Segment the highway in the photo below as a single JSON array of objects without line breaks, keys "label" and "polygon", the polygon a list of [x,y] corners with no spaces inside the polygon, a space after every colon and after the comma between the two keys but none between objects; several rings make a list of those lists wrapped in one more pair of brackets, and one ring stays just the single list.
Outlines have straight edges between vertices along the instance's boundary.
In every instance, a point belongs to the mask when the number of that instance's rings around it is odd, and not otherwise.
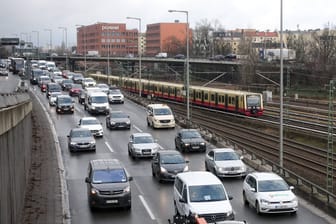
[{"label": "highway", "polygon": [[[105,116],[101,115],[96,117],[102,122],[104,129],[104,138],[97,138],[97,149],[95,153],[88,152],[70,153],[67,146],[67,136],[71,128],[75,127],[81,117],[90,116],[84,109],[82,105],[78,104],[76,98],[75,113],[72,115],[65,114],[57,115],[54,108],[49,106],[47,99],[44,94],[37,88],[31,89],[38,98],[51,118],[55,127],[61,149],[63,162],[65,169],[65,176],[67,185],[71,218],[71,224],[80,224],[84,223],[91,224],[117,223],[134,224],[168,223],[168,219],[174,215],[173,200],[172,194],[174,186],[170,183],[160,183],[152,177],[151,170],[151,159],[146,159],[132,160],[128,155],[127,148],[127,144],[130,134],[134,132],[150,132],[158,142],[163,149],[174,149],[174,138],[179,128],[164,130],[155,130],[147,127],[146,120],[146,114],[144,108],[128,100],[123,104],[110,106],[112,110],[122,110],[126,112],[130,115],[132,126],[131,130],[107,130],[105,124]],[[119,209],[113,209],[91,212],[87,201],[86,184],[84,180],[87,174],[88,162],[93,159],[100,159],[103,158],[118,158],[126,168],[128,173],[135,178],[131,183],[132,195],[132,207],[130,211]],[[297,215],[279,214],[262,215],[258,216],[253,208],[244,206],[242,196],[242,186],[243,180],[239,178],[224,179],[223,182],[229,194],[233,196],[232,205],[235,211],[237,220],[247,220],[249,224],[267,224],[271,223],[284,224],[304,224],[311,223],[318,224],[335,223],[335,221],[315,207],[311,206],[301,198],[299,200],[300,206]],[[189,160],[190,170],[194,171],[199,170],[205,170],[204,165],[204,153],[191,153],[183,155]],[[16,86],[18,77],[10,75],[8,79],[0,80],[0,87],[2,91],[7,86]],[[208,147],[215,147],[209,144]]]}]

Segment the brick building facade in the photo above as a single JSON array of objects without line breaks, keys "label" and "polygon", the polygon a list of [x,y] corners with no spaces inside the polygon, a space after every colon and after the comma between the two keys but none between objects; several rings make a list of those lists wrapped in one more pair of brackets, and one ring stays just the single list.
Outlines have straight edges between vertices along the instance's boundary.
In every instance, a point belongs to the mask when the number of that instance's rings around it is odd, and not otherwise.
[{"label": "brick building facade", "polygon": [[81,26],[77,28],[77,53],[81,54],[83,55],[89,51],[98,51],[100,56],[125,56],[128,54],[132,54],[137,55],[138,51],[138,30],[134,29],[130,30],[126,29],[126,24],[118,23],[97,23],[91,25],[85,26]]}]

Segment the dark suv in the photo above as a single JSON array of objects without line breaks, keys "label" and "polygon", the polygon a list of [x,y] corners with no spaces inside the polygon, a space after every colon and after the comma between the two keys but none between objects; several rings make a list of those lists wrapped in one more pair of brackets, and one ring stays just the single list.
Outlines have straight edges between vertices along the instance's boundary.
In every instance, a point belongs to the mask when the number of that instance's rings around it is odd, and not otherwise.
[{"label": "dark suv", "polygon": [[87,188],[88,202],[91,209],[98,208],[123,207],[127,209],[131,209],[131,189],[129,181],[133,180],[132,176],[128,176],[124,167],[120,163],[117,159],[100,159],[96,160],[90,160],[88,170],[88,176],[84,179],[87,184]]},{"label": "dark suv", "polygon": [[56,103],[55,101],[56,107],[56,112],[59,113],[74,113],[74,102],[70,96],[66,95],[58,95],[56,98]]}]

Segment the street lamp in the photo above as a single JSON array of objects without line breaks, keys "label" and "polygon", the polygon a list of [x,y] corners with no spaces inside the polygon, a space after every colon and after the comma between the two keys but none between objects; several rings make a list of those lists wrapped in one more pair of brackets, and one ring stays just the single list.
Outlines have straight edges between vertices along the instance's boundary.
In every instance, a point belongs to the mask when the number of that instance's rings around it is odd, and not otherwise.
[{"label": "street lamp", "polygon": [[[86,75],[86,66],[87,68],[86,61],[86,51],[87,53],[86,48],[86,29],[84,28],[84,36],[83,40],[84,44],[84,75]],[[76,24],[76,27],[80,27],[81,28],[85,27],[85,26],[80,24]]]},{"label": "street lamp", "polygon": [[279,161],[280,159],[279,163],[281,170],[281,174],[283,171],[282,172],[283,164],[283,0],[281,0],[280,3],[280,131],[280,137],[279,142],[280,140]]},{"label": "street lamp", "polygon": [[186,84],[185,89],[186,87],[187,106],[187,126],[189,126],[190,122],[190,114],[189,95],[189,24],[188,11],[182,10],[169,10],[167,11],[171,13],[174,12],[182,13],[186,14],[186,20],[187,24],[186,31],[186,43],[187,50],[186,63],[187,68],[186,71]]},{"label": "street lamp", "polygon": [[52,30],[50,29],[44,29],[45,31],[49,31],[50,35],[50,51],[51,61],[52,59],[52,52],[51,54],[52,48]]},{"label": "street lamp", "polygon": [[63,29],[62,30],[65,34],[65,47],[66,61],[66,69],[68,69],[68,60],[67,45],[67,28],[65,27],[58,27],[59,29]]},{"label": "street lamp", "polygon": [[138,21],[139,22],[139,26],[138,43],[138,49],[139,65],[139,95],[141,98],[141,88],[142,90],[141,85],[141,18],[135,17],[126,17],[126,19],[133,19]]},{"label": "street lamp", "polygon": [[32,32],[37,34],[37,55],[39,61],[39,31],[32,31]]}]

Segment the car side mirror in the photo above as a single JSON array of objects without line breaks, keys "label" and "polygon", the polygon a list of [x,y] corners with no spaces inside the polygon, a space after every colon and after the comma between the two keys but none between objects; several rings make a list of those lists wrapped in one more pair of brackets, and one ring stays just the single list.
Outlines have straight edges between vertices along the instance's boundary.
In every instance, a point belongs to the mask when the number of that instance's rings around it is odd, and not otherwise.
[{"label": "car side mirror", "polygon": [[158,139],[156,139],[153,141],[157,143],[158,141]]},{"label": "car side mirror", "polygon": [[228,199],[231,200],[233,199],[233,196],[229,195],[228,194]]},{"label": "car side mirror", "polygon": [[128,176],[128,181],[132,181],[133,179],[133,177],[131,175],[129,178]]},{"label": "car side mirror", "polygon": [[185,163],[189,163],[191,161],[187,160],[186,159]]},{"label": "car side mirror", "polygon": [[244,158],[244,156],[240,156],[240,160],[243,160]]},{"label": "car side mirror", "polygon": [[68,139],[70,136],[71,135],[67,135]]},{"label": "car side mirror", "polygon": [[185,203],[187,202],[183,199],[185,198],[180,197],[182,198],[179,198],[179,202],[184,203]]},{"label": "car side mirror", "polygon": [[85,180],[86,183],[91,183],[90,179],[88,178],[90,177],[86,177]]},{"label": "car side mirror", "polygon": [[290,190],[294,190],[294,186],[290,186],[289,188]]},{"label": "car side mirror", "polygon": [[256,189],[252,187],[249,189],[253,192],[256,192]]}]

